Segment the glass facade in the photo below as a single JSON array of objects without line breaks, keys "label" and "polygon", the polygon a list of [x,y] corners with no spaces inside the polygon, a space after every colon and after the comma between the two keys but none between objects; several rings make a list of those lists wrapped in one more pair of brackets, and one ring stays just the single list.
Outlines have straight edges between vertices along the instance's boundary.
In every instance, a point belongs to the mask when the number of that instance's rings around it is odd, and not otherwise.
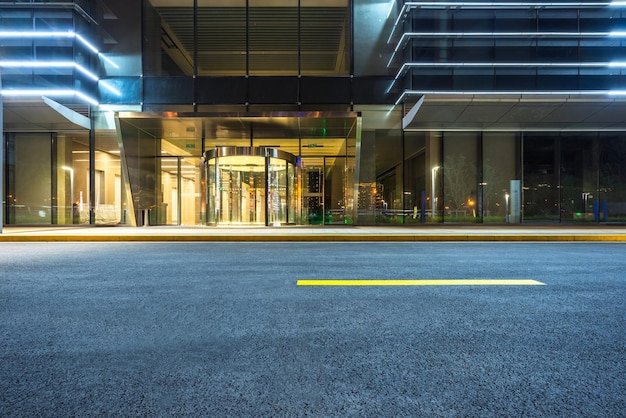
[{"label": "glass facade", "polygon": [[[0,72],[2,91],[2,216],[4,225],[211,225],[228,223],[275,224],[381,224],[551,222],[626,222],[626,73],[626,6],[618,3],[568,2],[473,2],[278,0],[149,0],[141,2],[79,0],[75,1],[0,2]],[[269,148],[295,156],[295,163],[273,160],[261,170],[239,169],[236,162],[210,164],[205,155],[221,147]]]}]

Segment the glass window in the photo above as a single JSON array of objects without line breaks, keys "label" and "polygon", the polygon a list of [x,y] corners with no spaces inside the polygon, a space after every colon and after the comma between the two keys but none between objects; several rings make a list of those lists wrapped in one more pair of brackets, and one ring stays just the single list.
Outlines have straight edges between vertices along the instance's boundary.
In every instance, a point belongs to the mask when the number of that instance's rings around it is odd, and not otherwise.
[{"label": "glass window", "polygon": [[[36,134],[22,134],[8,135],[7,142],[7,212],[9,224],[51,224],[53,219],[52,180],[51,172],[52,168],[52,140],[50,134]],[[61,188],[63,198],[62,206],[65,207],[71,203],[71,199],[66,191],[71,182],[69,173],[62,183]]]},{"label": "glass window", "polygon": [[478,205],[478,187],[479,183],[478,172],[478,145],[478,133],[461,133],[445,132],[443,140],[443,215],[444,222],[475,222],[480,219],[481,214]]},{"label": "glass window", "polygon": [[560,213],[561,221],[595,221],[594,203],[597,198],[597,156],[594,148],[595,134],[588,135],[566,136],[561,138],[560,177]]},{"label": "glass window", "polygon": [[404,138],[404,151],[405,159],[404,168],[405,172],[404,187],[404,199],[405,223],[415,223],[425,221],[427,212],[431,209],[428,204],[427,197],[432,191],[427,191],[426,180],[426,135],[423,133],[414,133],[406,132]]},{"label": "glass window", "polygon": [[375,154],[376,158],[376,203],[376,223],[403,222],[403,202],[402,141],[402,132],[398,130],[378,130],[376,133]]},{"label": "glass window", "polygon": [[198,3],[198,75],[226,75],[241,76],[246,74],[246,9],[244,0],[231,0],[226,2],[219,0],[206,0]]},{"label": "glass window", "polygon": [[508,221],[510,190],[510,180],[520,180],[518,170],[520,157],[519,152],[519,135],[515,133],[495,133],[485,132],[483,136],[483,155],[482,168],[483,172],[481,185],[482,193],[483,222],[501,223]]},{"label": "glass window", "polygon": [[95,168],[95,188],[96,186],[94,207],[95,211],[95,222],[98,224],[108,224],[125,223],[129,222],[128,206],[125,199],[124,188],[120,164],[120,153],[115,130],[97,130],[96,135]]},{"label": "glass window", "polygon": [[301,0],[300,19],[300,47],[301,71],[302,75],[335,75],[340,74],[345,75],[349,74],[350,44],[350,11],[347,1],[340,1],[328,2],[322,7],[317,0]]},{"label": "glass window", "polygon": [[185,75],[189,76],[194,75],[194,44],[195,40],[194,29],[194,17],[193,0],[179,0],[175,2],[153,2],[157,5],[145,9],[144,16],[145,25],[144,32],[144,70],[146,75],[167,75],[176,76]]},{"label": "glass window", "polygon": [[559,182],[556,151],[558,136],[549,134],[542,134],[526,133],[523,139],[523,213],[524,221],[549,220],[559,220]]},{"label": "glass window", "polygon": [[299,71],[298,54],[298,0],[286,0],[272,4],[262,0],[249,0],[249,17],[248,28],[249,38],[248,49],[249,75],[297,75]]},{"label": "glass window", "polygon": [[622,222],[626,221],[626,137],[620,133],[606,133],[599,136],[599,181],[598,216],[599,220],[610,222]]}]

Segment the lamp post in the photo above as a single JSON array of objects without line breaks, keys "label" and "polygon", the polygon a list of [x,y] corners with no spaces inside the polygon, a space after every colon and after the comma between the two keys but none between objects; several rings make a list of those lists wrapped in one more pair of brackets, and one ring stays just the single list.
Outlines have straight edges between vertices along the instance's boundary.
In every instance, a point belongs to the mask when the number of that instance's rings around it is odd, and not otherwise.
[{"label": "lamp post", "polygon": [[74,172],[73,168],[66,166],[64,166],[60,167],[64,170],[69,172],[70,178],[70,214],[72,222],[70,223],[74,223],[74,189]]},{"label": "lamp post", "polygon": [[504,189],[505,195],[505,205],[506,203],[505,210],[505,222],[508,223],[509,221],[509,201],[510,197],[509,193],[505,190]]},{"label": "lamp post", "polygon": [[437,171],[438,170],[440,169],[440,166],[436,166],[431,169],[431,216],[434,220],[435,216],[436,207],[435,188],[435,179]]}]

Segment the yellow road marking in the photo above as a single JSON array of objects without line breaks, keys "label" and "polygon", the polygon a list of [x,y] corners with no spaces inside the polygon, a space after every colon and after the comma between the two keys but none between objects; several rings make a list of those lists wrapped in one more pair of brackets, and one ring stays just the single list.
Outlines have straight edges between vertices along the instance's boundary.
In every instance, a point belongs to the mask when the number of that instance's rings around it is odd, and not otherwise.
[{"label": "yellow road marking", "polygon": [[496,279],[492,280],[482,279],[455,279],[443,280],[438,279],[434,280],[297,280],[297,286],[461,286],[465,285],[469,286],[482,285],[546,285],[543,283],[535,280],[519,279]]}]

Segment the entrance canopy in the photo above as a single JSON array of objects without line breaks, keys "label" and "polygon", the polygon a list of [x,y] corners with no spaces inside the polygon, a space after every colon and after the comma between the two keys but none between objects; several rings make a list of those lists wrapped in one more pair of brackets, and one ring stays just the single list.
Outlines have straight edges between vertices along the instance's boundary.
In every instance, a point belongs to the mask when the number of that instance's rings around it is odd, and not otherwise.
[{"label": "entrance canopy", "polygon": [[[138,224],[145,210],[163,211],[162,195],[169,196],[171,191],[162,190],[160,177],[165,173],[181,176],[183,172],[181,158],[188,165],[197,168],[197,193],[202,199],[199,211],[202,224],[206,222],[204,190],[200,187],[203,153],[221,147],[233,147],[270,148],[293,155],[307,167],[318,167],[322,177],[334,170],[336,184],[331,197],[328,189],[323,192],[320,187],[319,205],[323,204],[324,192],[337,204],[345,206],[348,199],[352,202],[354,179],[358,174],[358,164],[357,145],[360,141],[360,114],[356,112],[274,112],[252,113],[197,113],[175,112],[153,113],[121,112],[116,115],[116,119],[123,173],[126,181],[129,210],[133,211]],[[349,171],[351,179],[337,183],[339,167]],[[180,211],[180,205],[170,202],[168,208],[174,207]],[[171,218],[158,215],[156,221],[162,220]],[[179,159],[178,164],[172,162],[173,158]]]}]

